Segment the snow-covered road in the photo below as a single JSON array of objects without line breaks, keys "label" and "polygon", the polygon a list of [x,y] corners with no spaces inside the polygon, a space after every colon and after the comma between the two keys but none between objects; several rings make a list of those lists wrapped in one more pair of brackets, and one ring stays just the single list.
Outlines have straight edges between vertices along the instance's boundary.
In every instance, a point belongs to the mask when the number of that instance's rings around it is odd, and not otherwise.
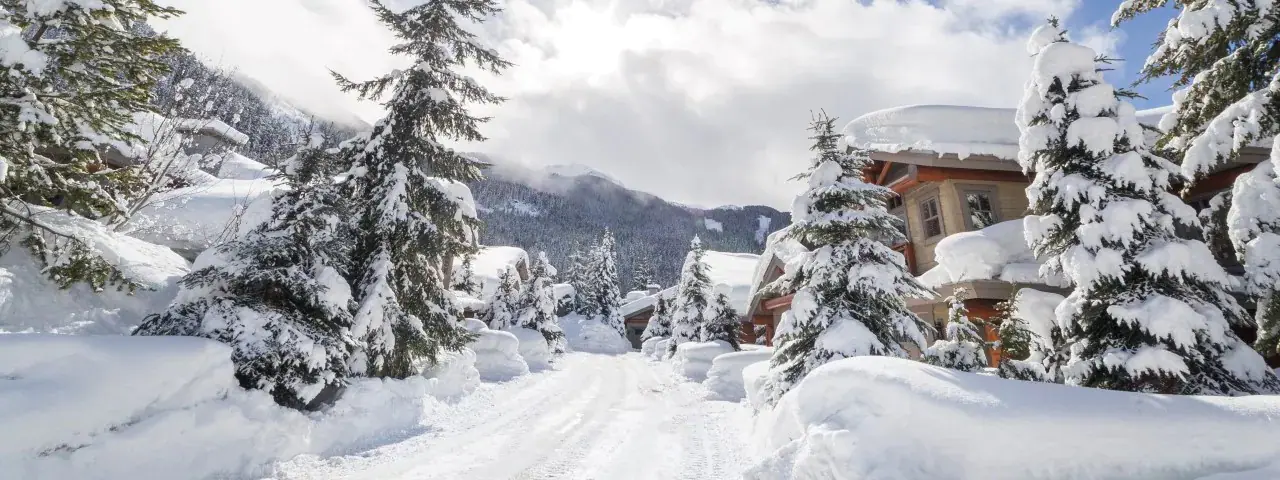
[{"label": "snow-covered road", "polygon": [[303,456],[276,467],[276,478],[283,480],[318,479],[474,479],[600,479],[693,480],[738,478],[745,461],[742,443],[750,417],[744,405],[705,400],[703,387],[674,377],[667,363],[653,363],[634,353],[618,356],[572,353],[564,357],[552,371],[534,373],[503,384],[486,384],[477,392],[430,416],[426,431],[370,450],[336,457]]}]

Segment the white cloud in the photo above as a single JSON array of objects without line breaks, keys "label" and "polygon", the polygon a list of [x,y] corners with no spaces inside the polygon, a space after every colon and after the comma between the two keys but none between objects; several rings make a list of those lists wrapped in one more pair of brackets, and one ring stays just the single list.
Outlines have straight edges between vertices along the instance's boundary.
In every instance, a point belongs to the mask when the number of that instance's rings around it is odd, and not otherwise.
[{"label": "white cloud", "polygon": [[[517,65],[500,77],[484,81],[510,101],[489,113],[496,119],[485,128],[491,140],[476,148],[501,159],[536,165],[578,163],[592,166],[636,188],[691,204],[763,203],[786,208],[799,185],[784,181],[807,166],[806,128],[810,110],[822,108],[846,121],[874,109],[925,102],[1011,107],[1019,97],[1030,63],[1023,50],[1027,26],[1048,14],[1069,15],[1079,0],[971,0],[919,1],[785,0],[508,0],[504,15],[484,24],[482,34]],[[359,103],[333,89],[326,68],[359,77],[376,75],[399,64],[384,51],[392,40],[358,0],[168,0],[190,14],[165,25],[195,51],[230,64],[289,99],[323,115],[354,112],[371,121],[378,113],[377,105]],[[1082,34],[1091,45],[1115,46],[1116,36],[1093,30]]]}]

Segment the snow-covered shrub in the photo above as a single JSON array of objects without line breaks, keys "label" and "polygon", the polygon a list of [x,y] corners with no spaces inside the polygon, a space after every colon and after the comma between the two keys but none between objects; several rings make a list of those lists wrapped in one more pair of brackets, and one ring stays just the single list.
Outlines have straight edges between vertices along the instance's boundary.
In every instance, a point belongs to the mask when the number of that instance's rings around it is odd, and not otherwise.
[{"label": "snow-covered shrub", "polygon": [[668,359],[673,348],[671,346],[673,340],[669,338],[663,338],[654,344],[654,349],[651,355],[655,360],[663,360]]},{"label": "snow-covered shrub", "polygon": [[421,375],[429,380],[426,387],[428,393],[436,398],[447,399],[456,398],[473,392],[481,383],[480,373],[477,367],[477,352],[469,348],[465,348],[457,351],[446,351],[437,356],[435,365],[425,367]]},{"label": "snow-covered shrub", "polygon": [[476,357],[475,366],[479,370],[480,378],[486,381],[503,381],[529,373],[529,366],[520,355],[520,343],[517,337],[510,332],[486,329],[476,332],[477,338],[470,346],[475,352]]},{"label": "snow-covered shrub", "polygon": [[550,368],[553,354],[542,332],[532,329],[516,327],[508,331],[519,340],[519,354],[527,364],[530,370],[542,370]]},{"label": "snow-covered shrub", "polygon": [[769,362],[759,362],[750,364],[744,367],[742,371],[743,385],[745,390],[747,403],[752,406],[753,410],[758,411],[768,408],[767,396],[764,390],[767,382],[770,368]]},{"label": "snow-covered shrub", "polygon": [[[1274,463],[1280,452],[1280,397],[1184,397],[1110,391],[1034,382],[1021,382],[939,368],[910,360],[865,356],[836,361],[814,370],[772,410],[760,413],[754,435],[755,448],[769,457],[743,475],[747,480],[903,478],[1005,478],[1028,479],[1161,478],[1201,478],[1212,474],[1254,469]],[[971,441],[978,432],[999,432]]]},{"label": "snow-covered shrub", "polygon": [[733,346],[727,342],[718,340],[707,342],[688,342],[678,345],[672,359],[674,368],[676,372],[694,381],[699,382],[705,380],[715,358],[724,354],[734,352]]},{"label": "snow-covered shrub", "polygon": [[610,326],[592,318],[582,320],[576,329],[580,334],[576,337],[569,337],[569,345],[572,350],[586,352],[610,354],[623,354],[634,350],[632,344],[625,337],[619,336],[616,330]]},{"label": "snow-covered shrub", "polygon": [[968,316],[968,310],[964,303],[968,293],[962,288],[946,299],[949,306],[945,338],[938,340],[924,352],[923,357],[925,362],[935,365],[970,372],[979,371],[988,366],[984,337]]},{"label": "snow-covered shrub", "polygon": [[709,312],[711,285],[705,258],[706,251],[700,239],[695,236],[691,243],[691,248],[683,264],[675,298],[670,315],[671,342],[668,346],[668,354],[674,354],[677,347],[686,342],[698,342],[703,340],[703,331],[713,313]]},{"label": "snow-covered shrub", "polygon": [[488,329],[487,325],[483,321],[473,318],[465,318],[462,324],[463,328],[470,332],[478,332],[482,330]]},{"label": "snow-covered shrub", "polygon": [[[540,251],[530,269],[530,281],[521,293],[515,326],[536,331],[542,335],[548,353],[554,355],[564,354],[566,347],[565,335],[555,314],[556,304],[554,297],[554,288],[550,278],[556,273],[545,253]],[[522,350],[525,342],[522,338]]]},{"label": "snow-covered shrub", "polygon": [[711,393],[714,399],[737,401],[746,397],[746,390],[744,382],[743,371],[747,366],[757,363],[767,364],[773,353],[771,349],[757,349],[748,351],[741,351],[723,354],[714,358],[711,367],[707,373],[707,378],[702,383]]}]

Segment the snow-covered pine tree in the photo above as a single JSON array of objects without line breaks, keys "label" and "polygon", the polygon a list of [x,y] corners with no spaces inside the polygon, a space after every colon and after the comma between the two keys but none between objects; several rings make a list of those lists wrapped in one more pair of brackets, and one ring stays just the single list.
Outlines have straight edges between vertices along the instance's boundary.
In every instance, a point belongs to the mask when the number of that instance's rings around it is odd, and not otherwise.
[{"label": "snow-covered pine tree", "polygon": [[[1271,51],[1280,33],[1280,3],[1257,0],[1198,0],[1179,3],[1182,9],[1177,18],[1172,19],[1143,68],[1141,82],[1172,76],[1175,89],[1172,109],[1159,122],[1164,135],[1158,144],[1182,156],[1181,168],[1184,175],[1194,181],[1239,157],[1242,149],[1280,133],[1280,58]],[[1238,219],[1245,231],[1215,231],[1225,226],[1216,222],[1205,223],[1206,238],[1214,248],[1222,242],[1212,241],[1234,235],[1235,252],[1247,273],[1249,286],[1249,293],[1257,299],[1256,323],[1261,332],[1254,347],[1266,355],[1275,355],[1280,344],[1280,310],[1275,300],[1280,294],[1275,282],[1266,283],[1271,264],[1280,264],[1280,248],[1255,248],[1249,244],[1260,235],[1276,232],[1276,224],[1267,224],[1273,213],[1255,221],[1249,217],[1260,197],[1233,195],[1223,198],[1215,210],[1232,210],[1226,216]],[[1165,0],[1126,1],[1111,19],[1115,25],[1165,6]],[[1274,169],[1275,156],[1257,167],[1257,175],[1267,176]],[[1266,239],[1253,245],[1265,247]]]},{"label": "snow-covered pine tree", "polygon": [[945,338],[938,340],[924,352],[923,359],[926,363],[967,372],[978,372],[989,365],[985,347],[986,342],[978,327],[969,317],[968,309],[963,302],[969,297],[967,291],[961,287],[946,299],[948,306],[948,319],[945,331]]},{"label": "snow-covered pine tree", "polygon": [[140,35],[132,27],[151,18],[170,18],[182,13],[146,0],[104,0],[96,1],[48,1],[35,4],[8,1],[0,5],[0,65],[6,73],[0,77],[0,215],[0,250],[22,244],[40,261],[48,277],[65,287],[84,281],[96,290],[111,286],[131,290],[138,285],[96,251],[81,232],[48,224],[38,217],[50,207],[90,219],[100,219],[119,214],[128,197],[143,186],[137,168],[117,168],[107,165],[98,151],[101,146],[114,142],[129,143],[140,139],[126,129],[134,112],[151,111],[151,89],[169,70],[162,57],[181,49],[177,41],[162,35]]},{"label": "snow-covered pine tree", "polygon": [[232,346],[237,379],[244,388],[268,390],[280,405],[298,409],[315,409],[330,399],[348,375],[347,363],[355,345],[351,334],[353,299],[343,275],[347,253],[343,203],[335,194],[331,174],[319,168],[329,154],[317,147],[306,147],[288,161],[281,177],[292,187],[276,196],[271,219],[240,238],[203,254],[197,264],[207,264],[185,276],[175,301],[163,312],[149,317],[135,330],[134,335],[170,335],[206,337]]},{"label": "snow-covered pine tree", "polygon": [[1230,329],[1245,313],[1228,293],[1228,277],[1203,242],[1178,238],[1174,225],[1199,228],[1195,212],[1169,191],[1178,174],[1177,166],[1149,151],[1131,103],[1104,81],[1094,50],[1068,42],[1055,20],[1037,30],[1027,45],[1037,58],[1016,118],[1021,131],[1019,159],[1025,172],[1036,174],[1027,191],[1032,214],[1024,220],[1028,242],[1038,257],[1046,259],[1045,270],[1065,272],[1076,287],[1058,310],[1057,322],[1071,351],[1061,370],[1067,384],[1121,390],[1173,394],[1236,394],[1280,391],[1280,383],[1258,355],[1247,347]]},{"label": "snow-covered pine tree", "polygon": [[740,342],[739,333],[740,325],[739,316],[729,303],[728,297],[723,293],[718,293],[710,309],[711,315],[702,333],[702,341],[712,341],[721,340],[727,342],[736,350],[740,350]]},{"label": "snow-covered pine tree", "polygon": [[998,342],[993,346],[999,349],[998,375],[1003,378],[1031,381],[1047,381],[1044,369],[1040,362],[1031,359],[1033,351],[1034,335],[1028,328],[1026,322],[1016,314],[1017,309],[1018,293],[1013,297],[996,305],[997,316],[993,321],[998,324]]},{"label": "snow-covered pine tree", "polygon": [[485,312],[483,319],[490,329],[499,330],[507,330],[516,325],[516,321],[521,309],[521,301],[524,289],[513,269],[509,268],[500,273],[498,286],[489,302],[488,308]]},{"label": "snow-covered pine tree", "polygon": [[659,294],[653,311],[642,335],[642,341],[648,340],[652,338],[668,338],[672,336],[671,313],[671,307],[666,296]]},{"label": "snow-covered pine tree", "polygon": [[566,338],[555,314],[557,305],[553,293],[552,279],[553,271],[545,252],[540,252],[530,269],[530,280],[522,292],[517,320],[517,326],[537,331],[541,333],[553,354],[563,354],[566,350]]},{"label": "snow-covered pine tree", "polygon": [[620,335],[625,336],[625,325],[619,309],[622,296],[616,265],[616,244],[612,233],[606,228],[599,245],[594,251],[589,273],[589,279],[586,283],[590,286],[590,304],[593,309],[590,313],[602,322],[617,331]]},{"label": "snow-covered pine tree", "polygon": [[594,303],[593,284],[590,280],[590,266],[594,263],[593,259],[595,252],[594,248],[583,250],[579,248],[574,250],[568,260],[569,265],[567,271],[565,281],[574,287],[574,312],[580,315],[590,317],[600,310]]},{"label": "snow-covered pine tree", "polygon": [[863,182],[862,172],[872,164],[867,151],[854,148],[839,152],[839,137],[834,128],[834,119],[822,113],[811,124],[814,157],[811,169],[796,178],[808,179],[808,190],[797,197],[793,207],[791,234],[811,249],[793,278],[791,288],[795,293],[791,310],[784,314],[774,338],[775,350],[764,386],[765,400],[774,404],[814,368],[832,361],[860,355],[880,355],[907,358],[906,343],[923,350],[925,339],[921,329],[928,328],[905,306],[907,297],[930,298],[933,294],[910,274],[902,255],[880,242],[903,239],[898,230],[901,220],[886,210],[886,202],[894,193],[887,188]]},{"label": "snow-covered pine tree", "polygon": [[674,353],[679,344],[701,341],[702,333],[708,322],[709,296],[712,288],[708,272],[709,267],[705,262],[705,249],[700,239],[695,236],[691,243],[691,249],[683,265],[671,316],[672,341],[669,345],[669,353]]},{"label": "snow-covered pine tree", "polygon": [[472,253],[464,256],[457,272],[453,272],[453,282],[452,289],[461,292],[474,296],[480,295],[481,291],[481,287],[475,280],[474,268],[472,264],[474,256]]},{"label": "snow-covered pine tree", "polygon": [[1280,354],[1280,274],[1280,177],[1276,175],[1275,165],[1280,159],[1280,140],[1273,147],[1270,159],[1248,172],[1237,177],[1230,198],[1237,198],[1226,215],[1224,232],[1245,268],[1245,290],[1257,299],[1256,319],[1258,332],[1255,348],[1264,355],[1271,356]]},{"label": "snow-covered pine tree", "polygon": [[471,79],[456,72],[465,66],[497,73],[509,64],[459,24],[460,20],[477,23],[500,10],[495,0],[427,0],[400,12],[374,0],[370,3],[377,17],[402,42],[390,48],[391,54],[411,56],[413,65],[359,84],[335,73],[335,78],[343,91],[354,91],[363,99],[380,100],[389,92],[389,98],[382,103],[387,113],[369,133],[345,144],[342,152],[351,167],[343,196],[352,200],[356,234],[351,276],[357,307],[353,332],[361,343],[351,368],[376,376],[406,377],[418,373],[423,361],[434,362],[441,350],[462,349],[472,337],[458,323],[460,313],[453,301],[448,272],[453,258],[477,252],[473,211],[456,192],[482,176],[475,160],[440,143],[444,139],[473,142],[485,140],[477,126],[486,119],[469,114],[467,104],[495,104],[502,100]]},{"label": "snow-covered pine tree", "polygon": [[647,290],[650,285],[657,283],[652,263],[648,257],[641,257],[635,260],[632,278],[630,284],[632,290]]}]

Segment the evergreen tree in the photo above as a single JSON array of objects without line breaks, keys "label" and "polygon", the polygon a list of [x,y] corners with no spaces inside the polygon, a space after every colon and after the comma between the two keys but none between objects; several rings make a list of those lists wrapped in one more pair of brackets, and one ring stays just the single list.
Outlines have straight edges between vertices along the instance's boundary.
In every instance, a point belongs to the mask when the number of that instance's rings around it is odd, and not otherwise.
[{"label": "evergreen tree", "polygon": [[655,305],[654,310],[642,335],[642,341],[648,340],[652,338],[669,338],[672,334],[671,315],[669,302],[664,295],[659,294]]},{"label": "evergreen tree", "polygon": [[530,269],[530,280],[521,295],[520,308],[517,318],[518,327],[539,331],[546,341],[553,354],[563,354],[566,350],[566,338],[555,314],[557,306],[554,297],[551,277],[555,273],[544,252],[540,252]]},{"label": "evergreen tree", "polygon": [[88,219],[103,219],[120,214],[129,197],[144,186],[139,169],[109,167],[99,155],[99,148],[110,143],[131,143],[141,139],[127,130],[134,112],[151,111],[151,88],[169,70],[161,58],[180,49],[177,41],[162,35],[139,35],[133,27],[146,22],[149,17],[170,18],[182,13],[146,0],[103,0],[91,2],[61,2],[41,7],[10,1],[0,3],[0,65],[6,74],[0,77],[0,209],[0,251],[18,244],[29,250],[52,280],[65,287],[84,281],[96,290],[112,286],[130,291],[139,286],[90,244],[85,232],[51,225],[38,217],[52,209]]},{"label": "evergreen tree", "polygon": [[[1280,225],[1280,177],[1276,173],[1274,165],[1280,157],[1280,142],[1272,149],[1271,158],[1254,169],[1237,177],[1233,190],[1227,197],[1240,199],[1231,205],[1229,214],[1215,216],[1212,210],[1227,210],[1223,208],[1211,209],[1206,217],[1225,217],[1222,227],[1216,231],[1225,233],[1230,250],[1237,254],[1245,268],[1245,290],[1257,299],[1256,319],[1258,331],[1255,347],[1262,355],[1272,356],[1280,354],[1280,287]],[[1220,207],[1217,197],[1210,207]]]},{"label": "evergreen tree", "polygon": [[1064,272],[1074,283],[1075,289],[1058,310],[1057,322],[1070,349],[1065,365],[1059,365],[1067,383],[1097,388],[1171,394],[1235,394],[1279,391],[1280,383],[1258,355],[1236,337],[1229,325],[1240,323],[1243,311],[1228,293],[1228,277],[1203,242],[1178,238],[1174,225],[1199,228],[1195,212],[1169,191],[1178,173],[1177,166],[1149,151],[1132,105],[1104,81],[1093,50],[1069,42],[1055,20],[1037,30],[1028,46],[1036,55],[1035,66],[1016,119],[1022,132],[1020,161],[1025,171],[1036,175],[1027,191],[1032,213],[1026,220],[1028,242],[1038,257],[1046,259],[1046,270]]},{"label": "evergreen tree", "polygon": [[704,260],[705,250],[700,239],[695,236],[691,243],[691,250],[686,257],[677,289],[677,295],[671,316],[672,338],[669,347],[669,353],[674,353],[679,344],[701,341],[704,329],[709,320],[707,316],[711,286],[707,265]]},{"label": "evergreen tree", "polygon": [[[1280,132],[1280,56],[1274,55],[1274,44],[1280,36],[1280,4],[1255,0],[1197,0],[1181,2],[1182,12],[1170,22],[1142,70],[1140,81],[1148,82],[1161,77],[1173,77],[1173,109],[1161,119],[1160,128],[1165,133],[1157,144],[1181,156],[1182,174],[1194,181],[1237,158],[1243,149]],[[1219,198],[1209,219],[1236,218],[1234,229],[1218,222],[1206,222],[1206,239],[1218,254],[1229,231],[1238,257],[1245,268],[1249,293],[1257,299],[1256,322],[1261,333],[1254,347],[1265,355],[1276,355],[1280,344],[1280,307],[1276,307],[1280,292],[1276,282],[1269,281],[1271,264],[1280,264],[1280,248],[1272,248],[1267,236],[1279,233],[1273,212],[1256,208],[1268,202],[1262,197],[1235,195]],[[1124,3],[1112,18],[1115,25],[1164,6],[1167,1],[1143,0]],[[1277,158],[1273,151],[1272,158],[1258,166],[1255,175],[1270,176]]]},{"label": "evergreen tree", "polygon": [[474,296],[481,295],[481,286],[475,280],[474,268],[472,264],[474,255],[465,255],[458,271],[454,272],[452,289],[461,292]]},{"label": "evergreen tree", "polygon": [[472,337],[457,323],[460,315],[449,289],[450,279],[445,274],[453,258],[476,252],[475,229],[478,222],[462,204],[462,196],[454,193],[482,176],[475,160],[442,145],[443,140],[476,142],[484,139],[477,127],[486,119],[470,115],[465,107],[472,103],[493,104],[502,100],[469,78],[454,71],[466,66],[497,72],[509,65],[459,24],[459,20],[478,23],[499,10],[495,0],[429,0],[399,12],[377,0],[371,1],[375,14],[401,42],[390,49],[391,54],[411,56],[414,66],[359,83],[334,75],[343,90],[357,92],[362,99],[380,100],[390,91],[385,103],[386,116],[374,125],[372,131],[348,143],[342,151],[350,166],[343,196],[353,201],[356,232],[351,278],[357,303],[354,333],[361,343],[352,367],[376,376],[406,377],[418,373],[422,361],[434,362],[442,349],[455,350],[464,347]]},{"label": "evergreen tree", "polygon": [[589,275],[590,295],[589,305],[591,315],[597,318],[602,322],[616,330],[622,336],[626,336],[624,321],[620,312],[620,301],[622,297],[616,266],[616,245],[612,234],[607,228],[599,245],[593,252]]},{"label": "evergreen tree", "polygon": [[184,277],[178,297],[164,312],[149,317],[135,330],[134,335],[174,335],[210,338],[232,346],[236,375],[242,387],[268,390],[279,404],[294,408],[316,408],[321,390],[339,388],[348,374],[347,363],[354,344],[350,333],[353,303],[349,287],[343,277],[346,254],[342,203],[335,194],[330,173],[319,169],[327,152],[309,146],[288,162],[282,177],[292,187],[275,198],[272,218],[241,238],[202,255],[216,260]]},{"label": "evergreen tree", "polygon": [[569,257],[569,265],[566,280],[574,289],[574,312],[583,316],[592,316],[600,310],[594,303],[594,286],[591,282],[589,273],[595,250],[593,249],[584,252],[578,247]]},{"label": "evergreen tree", "polygon": [[949,305],[945,339],[939,339],[924,352],[923,359],[930,364],[967,372],[977,372],[990,365],[985,350],[986,342],[979,329],[970,319],[964,302],[967,298],[967,292],[962,288],[956,290],[953,295],[946,299]]},{"label": "evergreen tree", "polygon": [[631,284],[631,290],[647,290],[650,285],[657,283],[651,260],[646,257],[642,257],[635,260],[633,274]]},{"label": "evergreen tree", "polygon": [[906,297],[930,298],[933,294],[909,273],[903,256],[881,242],[903,240],[899,228],[901,220],[886,210],[886,200],[895,194],[888,188],[863,182],[863,171],[873,165],[867,151],[851,148],[846,154],[838,151],[839,135],[834,130],[834,120],[823,113],[812,122],[814,160],[811,169],[796,178],[808,179],[808,190],[797,197],[793,209],[793,224],[789,233],[811,249],[792,278],[793,306],[782,318],[774,338],[775,350],[763,388],[767,402],[775,403],[813,369],[832,361],[860,355],[880,355],[908,358],[906,343],[922,350],[925,341],[921,330],[927,327],[905,306]]},{"label": "evergreen tree", "polygon": [[502,272],[499,277],[499,284],[485,312],[483,319],[490,329],[499,330],[508,330],[516,325],[516,321],[522,307],[521,300],[523,295],[520,281],[511,267]]},{"label": "evergreen tree", "polygon": [[729,305],[729,299],[725,294],[720,293],[716,295],[714,303],[711,309],[712,315],[707,324],[703,330],[702,341],[712,341],[721,340],[727,342],[736,350],[741,350],[739,334],[740,324],[738,313]]},{"label": "evergreen tree", "polygon": [[1036,345],[1035,335],[1028,329],[1026,321],[1016,314],[1018,297],[1016,293],[1011,299],[996,304],[997,316],[994,320],[998,325],[998,342],[993,346],[999,349],[998,375],[1003,378],[1031,381],[1047,381],[1046,374],[1040,360],[1044,360],[1042,355],[1037,359],[1032,359],[1033,349]]}]

